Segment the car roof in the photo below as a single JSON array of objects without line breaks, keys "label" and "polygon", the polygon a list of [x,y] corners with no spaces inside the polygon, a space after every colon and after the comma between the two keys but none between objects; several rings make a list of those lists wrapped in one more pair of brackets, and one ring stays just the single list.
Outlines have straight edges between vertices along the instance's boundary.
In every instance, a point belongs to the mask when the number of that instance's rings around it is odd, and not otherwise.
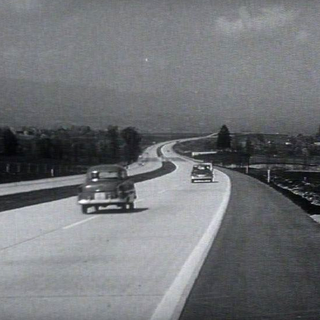
[{"label": "car roof", "polygon": [[97,166],[90,167],[87,172],[87,173],[91,173],[91,172],[95,171],[102,172],[100,171],[116,172],[125,171],[127,170],[123,167],[119,165],[95,165]]}]

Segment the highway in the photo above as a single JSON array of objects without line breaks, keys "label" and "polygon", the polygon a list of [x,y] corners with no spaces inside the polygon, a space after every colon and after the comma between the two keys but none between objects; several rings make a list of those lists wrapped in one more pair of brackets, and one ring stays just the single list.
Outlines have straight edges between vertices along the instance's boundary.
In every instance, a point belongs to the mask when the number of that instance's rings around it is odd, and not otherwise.
[{"label": "highway", "polygon": [[[192,163],[176,155],[168,144],[163,149],[164,157],[175,162],[176,170],[172,173],[136,184],[138,198],[135,211],[130,213],[111,208],[107,210],[86,215],[81,214],[75,197],[30,206],[17,209],[0,212],[0,320],[54,319],[59,320],[88,319],[121,320],[149,320],[177,319],[218,230],[228,202],[230,193],[230,180],[222,171],[217,173],[218,182],[210,184],[190,184],[190,175]],[[131,168],[132,171],[139,172],[159,167],[160,160],[153,159],[144,165]]]},{"label": "highway", "polygon": [[[81,175],[77,175],[65,177],[61,177],[42,179],[31,181],[27,181],[10,183],[0,184],[0,196],[14,194],[18,192],[28,192],[33,191],[60,187],[64,187],[72,185],[80,184],[83,182],[84,176],[82,173]],[[160,168],[162,164],[161,159],[157,155],[157,150],[161,144],[159,145],[154,145],[149,147],[143,152],[142,156],[142,160],[143,160],[140,164],[136,162],[132,164],[128,167],[128,171],[129,175],[134,175],[148,172],[153,171]]]},{"label": "highway", "polygon": [[[170,143],[163,147],[163,159],[173,161],[177,169],[172,173],[136,184],[138,196],[135,212],[130,213],[111,208],[102,212],[82,215],[74,197],[0,212],[0,320],[42,319],[61,320],[85,319],[122,320],[161,320],[228,319],[232,320],[261,319],[289,320],[294,319],[320,320],[320,225],[293,203],[270,187],[248,176],[221,168],[217,172],[217,182],[210,184],[190,184],[191,161],[175,154]],[[157,158],[157,146],[152,146],[144,156],[145,162],[143,166],[135,164],[130,167],[131,174],[154,170],[161,166],[161,159]],[[23,190],[24,186],[17,185],[15,190]]]},{"label": "highway", "polygon": [[297,319],[320,320],[320,225],[312,219],[301,209],[272,188],[248,176],[232,171],[225,171],[231,179],[232,189],[230,201],[221,227],[191,293],[181,316],[179,320],[230,319],[234,320],[261,319],[291,320]]}]

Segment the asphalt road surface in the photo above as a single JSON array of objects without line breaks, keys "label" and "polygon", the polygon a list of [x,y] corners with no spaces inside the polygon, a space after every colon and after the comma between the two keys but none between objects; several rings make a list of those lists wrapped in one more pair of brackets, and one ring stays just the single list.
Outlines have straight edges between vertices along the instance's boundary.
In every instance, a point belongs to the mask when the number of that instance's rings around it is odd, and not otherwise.
[{"label": "asphalt road surface", "polygon": [[320,320],[320,225],[314,221],[298,207],[289,200],[266,185],[252,178],[235,172],[227,171],[232,183],[231,199],[221,227],[217,236],[192,290],[179,320],[246,319],[309,319]]},{"label": "asphalt road surface", "polygon": [[155,179],[137,183],[138,198],[135,211],[130,213],[111,208],[100,212],[83,215],[74,197],[1,212],[0,218],[0,320],[94,320],[160,320],[178,317],[219,227],[230,195],[230,185],[228,177],[219,171],[217,175],[218,182],[191,184],[190,177],[192,163],[178,157],[169,146],[164,149],[165,158],[174,162],[178,168],[173,172]]}]

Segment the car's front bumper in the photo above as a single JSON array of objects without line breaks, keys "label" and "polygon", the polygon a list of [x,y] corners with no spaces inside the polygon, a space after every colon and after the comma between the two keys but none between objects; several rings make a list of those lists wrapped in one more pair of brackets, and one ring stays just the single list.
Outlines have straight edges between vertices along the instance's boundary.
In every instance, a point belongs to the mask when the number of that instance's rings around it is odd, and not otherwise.
[{"label": "car's front bumper", "polygon": [[191,179],[193,181],[212,181],[213,179],[213,177],[212,176],[208,176],[202,177],[192,176]]}]

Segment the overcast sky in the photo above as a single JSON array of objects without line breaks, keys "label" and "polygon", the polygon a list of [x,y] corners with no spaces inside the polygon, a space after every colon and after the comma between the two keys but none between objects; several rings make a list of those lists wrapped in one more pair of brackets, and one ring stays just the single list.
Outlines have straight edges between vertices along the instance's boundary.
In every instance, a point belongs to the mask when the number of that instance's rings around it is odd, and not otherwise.
[{"label": "overcast sky", "polygon": [[[276,0],[256,1],[232,0],[10,0],[0,0],[0,78],[10,81],[12,87],[16,80],[48,85],[96,87],[127,95],[157,97],[155,105],[148,101],[149,117],[161,116],[165,129],[181,129],[184,124],[198,130],[212,123],[212,129],[225,123],[234,131],[253,129],[257,131],[285,132],[316,132],[320,123],[320,2],[315,0]],[[10,120],[2,113],[0,121],[10,122],[13,112],[22,113],[25,107],[22,95],[19,104],[5,101]],[[73,105],[74,114],[68,110],[69,119],[73,117],[75,123],[86,124],[79,114],[84,113],[80,106]],[[42,114],[31,125],[40,123],[53,124],[57,119]],[[130,106],[130,112],[146,112],[146,107],[133,102]],[[59,106],[59,117],[63,117],[63,104],[56,95]],[[125,125],[142,126],[141,122],[135,124],[133,116],[133,123],[126,121]],[[91,105],[90,113],[95,115],[95,106]],[[19,125],[19,121],[12,120],[12,124]],[[177,98],[168,101],[168,96]],[[91,117],[88,125],[93,125]],[[125,104],[122,111],[127,112]],[[162,124],[158,123],[158,132]],[[169,112],[170,118],[164,116]]]}]

